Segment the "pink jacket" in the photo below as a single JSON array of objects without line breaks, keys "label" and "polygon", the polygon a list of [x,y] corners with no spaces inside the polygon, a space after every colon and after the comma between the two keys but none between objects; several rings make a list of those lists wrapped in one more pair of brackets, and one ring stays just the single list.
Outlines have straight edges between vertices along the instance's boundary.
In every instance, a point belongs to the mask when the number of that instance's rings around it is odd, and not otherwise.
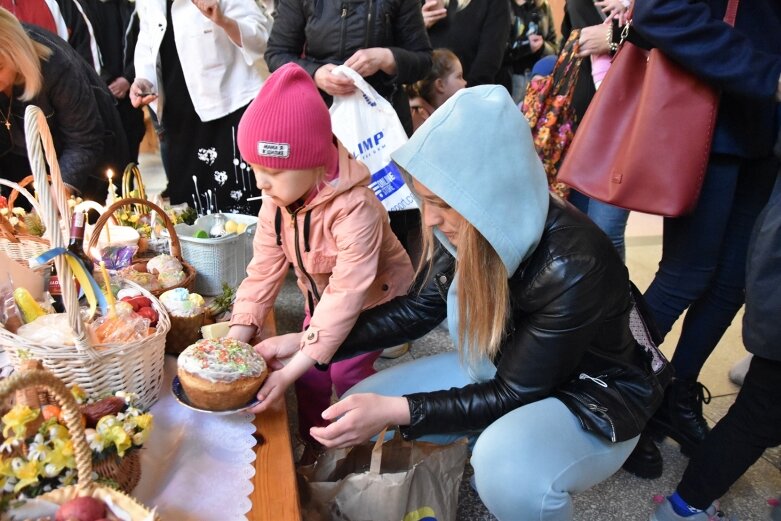
[{"label": "pink jacket", "polygon": [[[340,147],[339,176],[333,183],[326,184],[312,200],[293,215],[283,207],[280,231],[281,245],[277,245],[275,222],[278,207],[271,202],[264,202],[259,215],[259,222],[254,241],[254,256],[247,269],[248,276],[239,286],[230,324],[253,325],[260,329],[280,290],[290,263],[294,265],[298,285],[305,297],[310,290],[309,275],[316,285],[320,298],[313,313],[306,304],[312,318],[300,345],[304,353],[321,363],[327,363],[353,327],[360,312],[407,292],[413,278],[413,269],[408,256],[391,230],[387,213],[368,185],[371,176],[365,166],[350,158],[345,150]],[[308,232],[309,251],[305,251],[305,215],[311,211]],[[298,248],[296,248],[296,230],[298,234]]]}]

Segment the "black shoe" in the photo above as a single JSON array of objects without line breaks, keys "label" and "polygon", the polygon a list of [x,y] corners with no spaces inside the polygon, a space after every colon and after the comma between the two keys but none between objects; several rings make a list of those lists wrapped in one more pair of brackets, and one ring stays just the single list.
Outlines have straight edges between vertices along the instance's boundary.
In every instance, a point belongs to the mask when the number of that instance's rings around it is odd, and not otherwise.
[{"label": "black shoe", "polygon": [[707,388],[698,382],[674,378],[672,383],[666,390],[663,403],[648,423],[648,430],[657,440],[668,436],[680,444],[682,453],[690,457],[700,445],[711,429],[702,415],[702,405],[710,402],[711,396]]},{"label": "black shoe", "polygon": [[621,468],[638,477],[645,479],[655,479],[661,476],[663,469],[663,459],[661,453],[650,435],[642,433],[637,445]]}]

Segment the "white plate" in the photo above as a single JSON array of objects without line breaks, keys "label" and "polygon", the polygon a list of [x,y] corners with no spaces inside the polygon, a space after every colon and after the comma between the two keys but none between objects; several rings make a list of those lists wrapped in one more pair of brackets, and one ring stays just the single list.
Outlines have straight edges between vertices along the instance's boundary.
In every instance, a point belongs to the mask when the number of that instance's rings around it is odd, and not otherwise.
[{"label": "white plate", "polygon": [[216,411],[198,408],[190,402],[179,380],[178,376],[174,376],[172,383],[172,392],[176,400],[182,405],[195,411],[215,415],[228,415],[243,412],[250,408],[254,407],[260,403],[255,396],[250,402],[236,409]]}]

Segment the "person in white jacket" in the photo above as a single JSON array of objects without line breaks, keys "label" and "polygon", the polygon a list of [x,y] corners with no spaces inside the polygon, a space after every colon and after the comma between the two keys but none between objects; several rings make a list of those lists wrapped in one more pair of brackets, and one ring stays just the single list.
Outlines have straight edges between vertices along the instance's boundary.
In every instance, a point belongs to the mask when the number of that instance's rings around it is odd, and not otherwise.
[{"label": "person in white jacket", "polygon": [[130,90],[130,99],[135,107],[150,105],[160,124],[164,166],[169,180],[168,195],[172,204],[188,203],[202,214],[220,212],[258,213],[259,203],[246,200],[259,192],[254,186],[251,169],[242,159],[235,144],[236,127],[245,109],[258,93],[263,83],[263,58],[272,20],[256,2],[243,0],[136,0],[140,22],[140,31],[135,53],[136,78]]}]

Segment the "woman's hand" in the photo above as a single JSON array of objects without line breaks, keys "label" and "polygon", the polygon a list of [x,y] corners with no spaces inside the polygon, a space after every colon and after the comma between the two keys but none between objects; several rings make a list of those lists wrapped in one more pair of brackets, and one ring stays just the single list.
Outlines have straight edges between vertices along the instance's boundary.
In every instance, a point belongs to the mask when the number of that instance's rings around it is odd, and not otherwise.
[{"label": "woman's hand", "polygon": [[371,76],[380,70],[391,76],[396,73],[396,66],[395,59],[390,49],[376,47],[374,48],[362,49],[355,52],[344,64],[355,71],[363,77],[367,77]]},{"label": "woman's hand", "polygon": [[611,27],[607,24],[601,24],[582,28],[579,39],[579,46],[578,57],[584,57],[594,55],[609,54],[608,40],[607,40]]},{"label": "woman's hand", "polygon": [[291,334],[280,335],[266,339],[255,346],[255,350],[262,356],[272,370],[282,369],[286,363],[294,355],[300,350],[301,342],[303,333],[289,333]]},{"label": "woman's hand", "polygon": [[355,86],[352,80],[345,76],[331,73],[336,66],[332,64],[326,64],[321,67],[315,72],[314,79],[319,89],[320,89],[332,96],[347,95],[352,94],[355,90]]},{"label": "woman's hand", "polygon": [[145,106],[154,101],[158,98],[158,94],[154,90],[154,86],[151,81],[143,78],[136,78],[129,90],[131,104],[132,104],[134,108],[139,108]]},{"label": "woman's hand", "polygon": [[618,19],[619,25],[621,26],[625,25],[627,20],[626,17],[632,2],[625,0],[595,0],[594,4],[604,12],[607,16],[607,22],[614,18]]},{"label": "woman's hand", "polygon": [[108,88],[112,94],[116,99],[124,99],[127,95],[130,89],[130,84],[126,78],[119,76],[108,85]]},{"label": "woman's hand", "polygon": [[422,13],[426,29],[429,29],[439,21],[447,17],[447,10],[444,6],[442,0],[427,0],[422,7]]},{"label": "woman's hand", "polygon": [[191,0],[194,5],[202,12],[202,14],[208,18],[217,25],[222,25],[223,14],[220,5],[219,0]]},{"label": "woman's hand", "polygon": [[407,425],[410,420],[408,403],[405,397],[389,397],[370,393],[350,395],[322,412],[322,418],[335,421],[326,427],[313,427],[309,430],[312,437],[326,447],[348,447],[364,442],[379,432],[388,425]]}]

